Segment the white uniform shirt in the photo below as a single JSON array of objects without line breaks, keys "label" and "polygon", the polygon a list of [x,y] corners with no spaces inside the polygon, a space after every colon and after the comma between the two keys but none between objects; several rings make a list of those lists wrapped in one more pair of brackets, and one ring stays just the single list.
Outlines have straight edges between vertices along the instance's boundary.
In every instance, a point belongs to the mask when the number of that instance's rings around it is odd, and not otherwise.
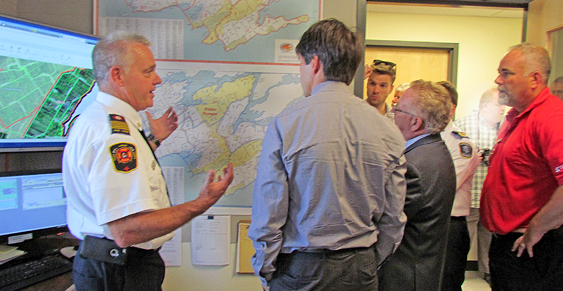
[{"label": "white uniform shirt", "polygon": [[[160,167],[155,159],[151,149],[140,133],[141,127],[141,116],[127,103],[106,93],[99,92],[96,100],[77,118],[70,132],[63,156],[63,182],[67,200],[67,214],[68,226],[72,234],[80,239],[84,239],[85,235],[113,238],[107,223],[138,212],[154,210],[171,207]],[[134,246],[145,249],[155,249],[173,237],[173,232],[167,235]],[[115,114],[114,120],[110,122],[110,114]]]},{"label": "white uniform shirt", "polygon": [[471,208],[471,189],[473,177],[479,163],[479,159],[476,148],[471,141],[465,134],[465,133],[450,121],[450,122],[441,134],[442,139],[444,140],[451,155],[453,160],[456,172],[456,195],[455,197],[451,216],[468,216]]}]

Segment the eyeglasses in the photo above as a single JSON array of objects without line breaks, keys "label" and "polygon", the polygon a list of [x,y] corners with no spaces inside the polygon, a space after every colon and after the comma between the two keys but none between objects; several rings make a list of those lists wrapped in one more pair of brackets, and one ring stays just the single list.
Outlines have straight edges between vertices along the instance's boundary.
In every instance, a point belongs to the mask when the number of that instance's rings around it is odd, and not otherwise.
[{"label": "eyeglasses", "polygon": [[387,61],[379,60],[375,59],[377,60],[374,60],[372,66],[375,67],[381,64],[383,64],[390,67],[391,69],[395,67],[396,65],[395,63]]},{"label": "eyeglasses", "polygon": [[553,90],[551,91],[553,95],[563,95],[563,90]]},{"label": "eyeglasses", "polygon": [[418,117],[418,116],[402,110],[395,107],[390,111],[395,112],[400,112],[414,117]]}]

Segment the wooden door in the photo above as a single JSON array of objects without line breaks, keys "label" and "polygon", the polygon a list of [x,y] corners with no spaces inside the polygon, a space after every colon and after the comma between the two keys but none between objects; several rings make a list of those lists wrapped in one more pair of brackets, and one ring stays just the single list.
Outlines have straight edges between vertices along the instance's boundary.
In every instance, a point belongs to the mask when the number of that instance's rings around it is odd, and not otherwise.
[{"label": "wooden door", "polygon": [[[450,50],[442,48],[411,48],[370,46],[366,46],[365,55],[365,64],[372,64],[374,59],[378,59],[392,62],[397,65],[396,70],[397,74],[394,84],[395,88],[404,83],[409,83],[418,79],[422,79],[432,81],[439,81],[448,80],[448,74],[450,66]],[[364,80],[364,94],[363,98],[366,99],[366,89],[367,80]],[[387,102],[390,103],[394,94],[394,90],[388,97]]]}]

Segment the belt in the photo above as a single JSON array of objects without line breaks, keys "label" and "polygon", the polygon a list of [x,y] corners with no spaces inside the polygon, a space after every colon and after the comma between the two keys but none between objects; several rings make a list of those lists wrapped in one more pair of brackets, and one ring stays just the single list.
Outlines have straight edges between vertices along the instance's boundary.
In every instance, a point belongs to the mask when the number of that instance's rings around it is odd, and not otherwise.
[{"label": "belt", "polygon": [[113,240],[105,238],[100,238],[87,235],[84,240],[80,242],[79,253],[82,257],[122,265],[126,263],[128,257],[141,257],[155,254],[161,248],[148,250],[135,247],[120,248]]},{"label": "belt", "polygon": [[128,247],[127,249],[127,253],[130,255],[136,256],[137,255],[148,255],[160,251],[161,247],[160,247],[156,249],[143,249],[135,247]]},{"label": "belt", "polygon": [[308,249],[295,251],[292,253],[313,254],[323,254],[327,255],[332,254],[340,254],[359,251],[373,249],[373,247],[358,247],[356,248],[349,248],[336,250],[324,249]]},{"label": "belt", "polygon": [[504,234],[494,233],[493,231],[492,236],[498,239],[501,238],[505,238],[517,236],[519,237],[520,236],[526,232],[527,228],[518,228],[511,232]]},{"label": "belt", "polygon": [[511,233],[504,234],[492,233],[492,236],[496,239],[515,239],[523,235],[523,233],[517,232],[509,232]]}]

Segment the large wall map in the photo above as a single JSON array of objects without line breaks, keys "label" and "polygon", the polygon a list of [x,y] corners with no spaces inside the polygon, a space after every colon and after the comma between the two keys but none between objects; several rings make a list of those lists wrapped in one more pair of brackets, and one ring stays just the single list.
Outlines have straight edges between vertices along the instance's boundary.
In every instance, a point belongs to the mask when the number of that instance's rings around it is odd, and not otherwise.
[{"label": "large wall map", "polygon": [[[212,67],[201,63],[158,62],[157,71],[163,81],[155,92],[155,105],[149,110],[157,117],[172,104],[179,117],[179,128],[155,151],[161,165],[186,168],[185,191],[185,201],[196,199],[208,171],[213,170],[219,173],[229,162],[234,164],[235,179],[224,197],[219,200],[216,206],[231,207],[250,207],[254,180],[262,141],[269,121],[286,107],[303,97],[297,66],[277,66],[259,65],[247,66],[232,64],[216,64]],[[243,73],[242,68],[251,71]]]},{"label": "large wall map", "polygon": [[152,41],[156,59],[178,59],[270,63],[274,63],[275,39],[299,39],[303,32],[313,23],[319,20],[321,0],[156,0],[97,0],[97,28],[100,35],[119,29],[126,30],[133,30],[147,37]]},{"label": "large wall map", "polygon": [[[250,209],[257,164],[265,131],[270,120],[291,103],[302,97],[298,68],[295,64],[294,46],[306,30],[321,17],[322,0],[96,0],[95,28],[101,36],[115,30],[127,30],[146,36],[151,42],[151,48],[158,62],[157,71],[163,81],[155,92],[155,105],[149,109],[157,117],[171,105],[179,115],[179,127],[162,145],[156,152],[162,166],[181,167],[185,169],[184,182],[185,202],[196,198],[209,170],[220,172],[229,162],[234,164],[235,179],[225,196],[221,198],[214,209]],[[280,51],[286,54],[279,58]]]}]

